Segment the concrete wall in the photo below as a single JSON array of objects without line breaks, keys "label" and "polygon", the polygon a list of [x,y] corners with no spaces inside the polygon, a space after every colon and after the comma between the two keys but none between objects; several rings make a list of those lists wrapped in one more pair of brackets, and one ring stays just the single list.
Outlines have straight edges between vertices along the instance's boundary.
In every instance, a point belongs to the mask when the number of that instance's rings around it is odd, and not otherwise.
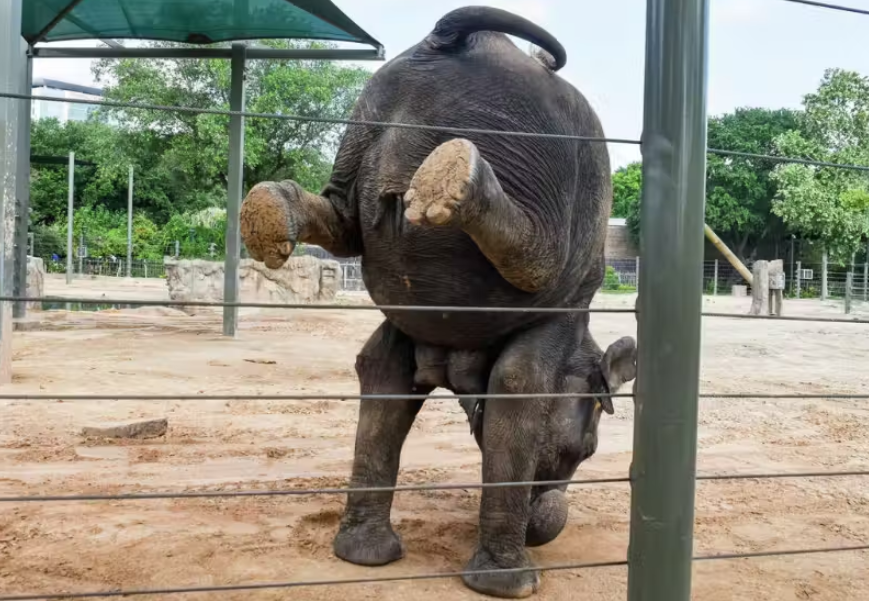
[{"label": "concrete wall", "polygon": [[[33,298],[43,297],[44,293],[45,269],[44,262],[42,258],[28,256],[27,269],[26,296]],[[27,309],[41,310],[42,304],[40,301],[27,303]]]},{"label": "concrete wall", "polygon": [[628,228],[624,225],[616,225],[610,224],[608,228],[605,252],[606,259],[623,259],[634,258],[639,255],[639,250],[632,240]]},{"label": "concrete wall", "polygon": [[[310,304],[333,301],[340,287],[341,265],[335,260],[324,260],[309,256],[299,256],[290,258],[280,269],[272,270],[251,259],[241,259],[239,266],[240,287],[239,294],[241,302]],[[180,260],[165,258],[164,262],[170,299],[177,301],[222,301],[224,285],[224,263],[201,260]],[[189,307],[178,307],[189,313],[202,312],[203,308]]]}]

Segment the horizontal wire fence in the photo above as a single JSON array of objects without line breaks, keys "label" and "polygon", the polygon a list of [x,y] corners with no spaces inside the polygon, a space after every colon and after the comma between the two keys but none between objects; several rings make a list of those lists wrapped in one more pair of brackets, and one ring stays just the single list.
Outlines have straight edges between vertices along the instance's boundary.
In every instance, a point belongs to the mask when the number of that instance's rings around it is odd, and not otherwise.
[{"label": "horizontal wire fence", "polygon": [[[238,585],[158,588],[146,590],[122,590],[29,594],[0,596],[0,601],[160,595],[206,592],[248,591],[270,589],[288,589],[300,587],[452,578],[470,574],[499,574],[620,567],[628,566],[627,560],[583,563],[461,572],[299,582],[252,583]],[[410,492],[414,491],[524,487],[549,483],[527,481],[460,484],[434,484],[350,489],[346,488],[305,488],[277,491],[233,491],[132,493],[125,495],[49,495],[38,497],[0,497],[0,502],[95,501],[134,499],[140,500],[203,496],[225,496],[345,494],[350,490]],[[275,114],[243,113],[247,117],[329,122],[349,125],[419,129],[447,132],[573,140],[582,142],[640,144],[637,140],[611,139],[526,132],[509,132],[489,130],[469,130],[418,124],[322,119]],[[398,311],[437,311],[579,313],[632,313],[634,310],[516,307],[444,307],[423,306],[371,307],[339,306],[343,309],[364,309]],[[869,470],[752,474],[698,474],[697,480],[731,480],[783,478],[861,477],[869,475]],[[224,110],[54,98],[3,93],[0,97],[72,102],[130,109],[161,110],[224,115],[243,114]],[[791,549],[741,553],[717,554],[695,557],[695,561],[784,556],[838,552],[857,552],[869,550],[869,544],[818,549]],[[290,309],[324,308],[323,306],[253,303],[134,301],[121,302],[139,306],[169,305],[261,307],[282,307]],[[835,398],[868,399],[869,395],[797,395],[705,394],[705,398],[769,398],[784,399]],[[616,273],[619,285],[635,287],[642,264],[635,260],[632,267],[629,262],[611,261],[609,267]],[[710,149],[710,153],[766,158],[778,161],[868,171],[868,166],[822,163],[787,157],[770,157]],[[630,477],[608,479],[556,481],[556,484],[575,485],[616,484],[633,482]],[[733,280],[733,275],[719,264],[712,276],[713,287],[718,288]],[[0,399],[47,400],[61,398],[53,395],[0,395]],[[83,395],[70,398],[114,400],[128,398],[143,398],[135,395]],[[865,12],[806,0],[786,0],[791,2],[820,7]],[[197,400],[224,398],[202,394],[189,396],[146,397]],[[88,264],[90,269],[114,270],[115,262],[104,263],[100,257],[98,262]],[[790,318],[815,322],[833,321],[869,323],[864,321],[845,319]],[[386,398],[375,395],[339,395],[340,400]],[[706,313],[707,317],[760,318],[769,317]],[[32,301],[43,300],[23,297],[0,297],[0,302],[21,300]],[[114,301],[86,299],[74,299],[67,302],[105,303]],[[594,394],[593,397],[632,397],[628,395]],[[531,396],[558,398],[559,395],[540,394]],[[498,398],[493,395],[474,395],[474,398]],[[303,396],[283,395],[279,398],[301,398]],[[263,399],[271,397],[257,395],[246,398]],[[309,397],[323,400],[324,394]],[[708,279],[704,266],[704,287]],[[81,272],[86,264],[83,255]],[[358,261],[348,265],[359,266]]]}]

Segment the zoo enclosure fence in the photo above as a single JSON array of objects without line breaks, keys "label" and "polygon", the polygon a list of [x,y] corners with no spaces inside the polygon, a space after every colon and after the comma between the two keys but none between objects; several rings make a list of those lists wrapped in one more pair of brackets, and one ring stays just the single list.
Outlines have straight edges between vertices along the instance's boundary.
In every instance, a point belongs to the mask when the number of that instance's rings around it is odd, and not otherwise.
[{"label": "zoo enclosure fence", "polygon": [[[866,477],[869,470],[833,471],[817,473],[696,474],[697,414],[698,398],[831,398],[837,395],[710,395],[699,392],[699,344],[703,271],[701,263],[705,153],[690,151],[705,148],[705,95],[708,3],[703,0],[647,0],[646,115],[644,126],[644,173],[651,174],[643,191],[643,258],[651,263],[669,266],[649,274],[640,267],[639,340],[634,459],[630,476],[603,480],[574,480],[547,484],[586,485],[623,482],[631,485],[631,528],[628,558],[608,562],[582,563],[487,571],[501,573],[628,566],[628,594],[631,601],[689,601],[692,561],[866,551],[869,543],[846,547],[773,550],[753,553],[725,553],[693,557],[692,549],[694,490],[697,480],[728,480],[817,477]],[[3,594],[0,601],[79,598],[220,591],[286,589],[307,586],[447,578],[462,576],[462,572],[351,579],[189,587],[167,586],[159,589]],[[127,493],[111,495],[0,496],[0,503],[38,503],[170,498],[271,496],[346,494],[347,488],[260,491]],[[99,396],[1,394],[0,399],[37,402],[84,399],[111,400],[231,400],[240,396],[198,395],[144,396],[118,394]],[[476,484],[375,487],[357,490],[405,492],[434,489],[527,487],[541,482],[496,482]],[[464,307],[404,306],[390,310],[447,312],[454,311],[496,312],[524,310],[504,307]],[[630,310],[590,310],[554,307],[535,311],[560,313],[603,312],[634,313]],[[390,395],[340,395],[340,399],[389,402]],[[329,395],[278,395],[256,399],[321,400]],[[367,126],[439,129],[436,125],[361,124]],[[251,303],[186,303],[213,306],[259,306]],[[837,7],[807,0],[784,0],[819,7]],[[558,399],[569,395],[528,394],[520,396]],[[541,135],[521,132],[486,132],[490,135]],[[869,400],[869,395],[838,395],[850,399]],[[0,302],[36,300],[2,296]],[[131,304],[162,305],[166,302],[127,302]],[[269,305],[291,309],[317,306]],[[769,157],[781,161],[806,162],[800,159]],[[505,395],[474,395],[478,398],[501,398]],[[384,307],[359,306],[354,309],[377,310]],[[580,143],[603,143],[599,140],[576,140]],[[634,395],[611,394],[594,396],[629,397]],[[5,98],[20,98],[25,95],[1,94]],[[868,166],[841,166],[868,171]],[[161,107],[165,109],[192,111],[183,107]],[[111,302],[82,299],[86,303]],[[740,314],[723,317],[750,318]],[[642,411],[647,404],[655,410]]]}]

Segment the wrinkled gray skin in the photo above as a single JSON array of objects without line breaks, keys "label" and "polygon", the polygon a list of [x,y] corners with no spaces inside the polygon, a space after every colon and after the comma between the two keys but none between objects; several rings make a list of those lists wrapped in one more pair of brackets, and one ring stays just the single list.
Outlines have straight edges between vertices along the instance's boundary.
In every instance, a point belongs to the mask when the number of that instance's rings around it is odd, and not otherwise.
[{"label": "wrinkled gray skin", "polygon": [[[362,256],[364,284],[379,305],[450,305],[508,307],[587,307],[603,279],[605,231],[611,205],[610,163],[605,145],[572,140],[431,131],[349,125],[339,148],[330,181],[319,195],[308,193],[292,181],[260,183],[251,190],[242,207],[242,236],[251,256],[273,268],[281,266],[298,242],[318,244],[337,256]],[[356,364],[362,394],[427,394],[440,385],[458,393],[530,395],[522,399],[490,399],[483,403],[464,403],[483,457],[483,482],[567,480],[595,450],[601,409],[611,412],[609,399],[544,400],[530,396],[542,392],[607,393],[635,376],[634,340],[624,338],[602,353],[588,331],[588,314],[384,311],[386,319],[360,351]],[[546,32],[517,16],[496,9],[475,7],[449,12],[426,39],[378,69],[358,100],[352,119],[604,137],[598,118],[583,96],[554,72],[565,64],[564,48]],[[526,546],[547,543],[563,529],[568,509],[561,487],[484,488],[481,499],[479,544],[467,571],[530,567]],[[392,487],[396,482],[402,445],[423,402],[411,400],[361,402],[351,487]],[[383,565],[401,558],[405,550],[389,522],[393,493],[351,493],[334,545],[335,555],[359,565]],[[537,573],[468,574],[463,581],[474,590],[501,597],[524,597],[537,590]],[[548,51],[529,58],[503,34],[521,36]]]}]

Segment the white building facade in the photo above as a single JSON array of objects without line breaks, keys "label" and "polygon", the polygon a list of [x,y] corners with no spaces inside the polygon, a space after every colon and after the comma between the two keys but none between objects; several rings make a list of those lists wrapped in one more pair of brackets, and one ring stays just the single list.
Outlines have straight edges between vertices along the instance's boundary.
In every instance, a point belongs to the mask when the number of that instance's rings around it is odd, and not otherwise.
[{"label": "white building facade", "polygon": [[[103,96],[103,89],[45,78],[34,78],[32,89],[33,95],[66,99],[101,100]],[[65,102],[54,102],[43,100],[33,100],[32,105],[31,116],[33,120],[48,118],[56,118],[62,123],[69,121],[86,121],[92,111],[96,110],[96,105],[76,104]]]}]

